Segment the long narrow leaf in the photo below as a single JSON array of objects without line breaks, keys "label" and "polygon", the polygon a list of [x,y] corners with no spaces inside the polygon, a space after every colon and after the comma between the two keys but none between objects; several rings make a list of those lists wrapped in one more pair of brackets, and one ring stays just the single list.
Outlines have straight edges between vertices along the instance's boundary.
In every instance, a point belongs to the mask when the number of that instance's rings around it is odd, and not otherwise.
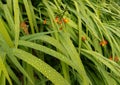
[{"label": "long narrow leaf", "polygon": [[39,59],[31,54],[22,50],[18,49],[13,49],[13,51],[14,55],[20,59],[21,59],[29,64],[35,68],[45,76],[51,81],[54,83],[52,84],[59,85],[70,85],[60,74],[47,64],[40,59]]}]

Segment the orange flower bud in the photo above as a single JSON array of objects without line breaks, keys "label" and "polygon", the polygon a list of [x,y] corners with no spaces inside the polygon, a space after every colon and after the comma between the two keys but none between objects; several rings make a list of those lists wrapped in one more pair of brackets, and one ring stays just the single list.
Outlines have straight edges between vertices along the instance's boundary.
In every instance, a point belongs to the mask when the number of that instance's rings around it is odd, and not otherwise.
[{"label": "orange flower bud", "polygon": [[[118,62],[119,61],[119,57],[117,56],[115,56],[114,59],[115,62]],[[111,60],[113,60],[113,57],[111,56],[108,58]]]},{"label": "orange flower bud", "polygon": [[55,19],[55,22],[58,23],[59,21],[58,15]]},{"label": "orange flower bud", "polygon": [[112,60],[113,60],[112,56],[110,56],[109,59]]},{"label": "orange flower bud", "polygon": [[26,29],[27,28],[27,24],[25,22],[21,22],[20,26],[22,29]]},{"label": "orange flower bud", "polygon": [[59,30],[62,30],[64,28],[60,27]]},{"label": "orange flower bud", "polygon": [[120,61],[119,60],[118,56],[115,56],[114,61],[116,62]]},{"label": "orange flower bud", "polygon": [[64,23],[68,23],[70,21],[68,19],[64,18],[62,19]]},{"label": "orange flower bud", "polygon": [[104,46],[108,44],[109,43],[105,40],[102,40],[100,43],[101,46]]},{"label": "orange flower bud", "polygon": [[85,41],[86,39],[86,37],[84,36],[82,36],[82,41]]},{"label": "orange flower bud", "polygon": [[28,29],[27,27],[24,31],[26,35],[27,34],[28,35],[29,34]]},{"label": "orange flower bud", "polygon": [[58,24],[62,25],[62,21],[61,19],[58,23]]},{"label": "orange flower bud", "polygon": [[46,24],[47,23],[46,19],[44,19],[43,24]]},{"label": "orange flower bud", "polygon": [[24,22],[23,21],[20,25],[20,26],[23,30],[25,34],[29,34],[27,24]]}]

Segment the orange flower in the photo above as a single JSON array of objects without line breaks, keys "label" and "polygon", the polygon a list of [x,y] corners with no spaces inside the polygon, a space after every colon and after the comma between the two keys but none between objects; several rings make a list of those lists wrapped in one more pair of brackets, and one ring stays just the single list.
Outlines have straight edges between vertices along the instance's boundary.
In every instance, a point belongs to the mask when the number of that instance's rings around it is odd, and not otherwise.
[{"label": "orange flower", "polygon": [[20,26],[22,29],[26,29],[27,28],[27,24],[25,22],[21,22]]},{"label": "orange flower", "polygon": [[86,37],[84,36],[82,36],[82,41],[85,41],[86,39]]},{"label": "orange flower", "polygon": [[59,21],[58,15],[55,19],[55,22],[58,23]]},{"label": "orange flower", "polygon": [[118,56],[115,56],[114,61],[118,62],[119,60]]},{"label": "orange flower", "polygon": [[60,27],[59,30],[62,30],[64,28]]},{"label": "orange flower", "polygon": [[20,26],[23,30],[25,34],[29,34],[27,24],[24,22],[23,21],[20,25]]},{"label": "orange flower", "polygon": [[44,19],[43,24],[46,24],[47,20],[46,22],[46,19]]},{"label": "orange flower", "polygon": [[29,35],[27,34],[29,34],[28,29],[28,28],[24,30],[25,34]]},{"label": "orange flower", "polygon": [[110,56],[109,59],[112,60],[113,60],[112,56]]},{"label": "orange flower", "polygon": [[58,23],[58,24],[62,25],[62,21],[63,22],[61,19]]},{"label": "orange flower", "polygon": [[[119,61],[119,57],[117,56],[115,56],[114,59],[115,62],[118,62]],[[113,60],[113,57],[111,56],[108,58],[111,60]]]},{"label": "orange flower", "polygon": [[109,43],[105,40],[102,40],[100,43],[101,46],[104,46],[108,44]]},{"label": "orange flower", "polygon": [[64,18],[62,19],[64,23],[68,23],[70,21],[68,19]]},{"label": "orange flower", "polygon": [[70,22],[69,21],[69,20],[65,18],[59,19],[58,15],[57,17],[56,15],[55,22],[61,25],[63,22],[66,23]]}]

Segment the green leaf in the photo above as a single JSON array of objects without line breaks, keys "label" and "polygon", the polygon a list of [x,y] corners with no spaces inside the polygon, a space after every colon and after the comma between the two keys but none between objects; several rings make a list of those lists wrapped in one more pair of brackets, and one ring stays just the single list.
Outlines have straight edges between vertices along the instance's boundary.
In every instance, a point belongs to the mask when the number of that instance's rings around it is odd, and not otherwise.
[{"label": "green leaf", "polygon": [[58,85],[71,85],[60,75],[61,74],[57,72],[57,71],[47,64],[40,59],[35,56],[34,56],[31,54],[22,50],[18,49],[13,49],[13,52],[16,57],[23,60],[24,61],[32,66],[40,72],[45,76],[51,81],[52,81],[53,84]]},{"label": "green leaf", "polygon": [[19,43],[19,45],[21,45],[35,49],[41,51],[54,57],[64,62],[74,68],[76,68],[70,59],[66,58],[67,57],[62,54],[47,47],[31,42],[25,41],[20,40]]},{"label": "green leaf", "polygon": [[0,34],[2,34],[2,35],[9,46],[12,47],[14,46],[12,41],[4,25],[4,22],[2,18],[0,16]]},{"label": "green leaf", "polygon": [[19,7],[18,0],[13,0],[14,14],[14,18],[15,28],[14,26],[15,34],[15,46],[17,49],[19,37],[20,27],[19,28],[20,24],[19,13]]},{"label": "green leaf", "polygon": [[8,72],[11,78],[15,81],[17,85],[20,85],[20,82],[18,78],[14,72],[10,67],[9,65],[6,65],[8,70]]},{"label": "green leaf", "polygon": [[12,82],[9,76],[8,72],[4,63],[2,59],[2,56],[0,54],[0,68],[4,74],[8,81],[10,85],[12,85]]},{"label": "green leaf", "polygon": [[33,17],[35,15],[32,16],[33,13],[30,12],[32,12],[30,6],[28,2],[28,0],[23,0],[26,11],[29,21],[32,33],[34,33],[34,26],[33,22],[34,24]]}]

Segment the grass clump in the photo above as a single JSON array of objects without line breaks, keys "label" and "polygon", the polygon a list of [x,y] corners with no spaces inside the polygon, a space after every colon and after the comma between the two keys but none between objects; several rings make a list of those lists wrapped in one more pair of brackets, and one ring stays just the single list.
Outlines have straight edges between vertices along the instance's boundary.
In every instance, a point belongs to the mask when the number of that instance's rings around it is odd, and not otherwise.
[{"label": "grass clump", "polygon": [[7,1],[0,0],[0,85],[4,85],[8,84],[13,85],[69,85],[119,85],[120,83],[119,78],[120,80],[120,47],[119,49],[120,43],[119,44],[120,33],[119,29],[120,27],[119,23],[120,17],[119,18],[120,11],[120,7],[119,0],[40,0],[5,0]]}]

